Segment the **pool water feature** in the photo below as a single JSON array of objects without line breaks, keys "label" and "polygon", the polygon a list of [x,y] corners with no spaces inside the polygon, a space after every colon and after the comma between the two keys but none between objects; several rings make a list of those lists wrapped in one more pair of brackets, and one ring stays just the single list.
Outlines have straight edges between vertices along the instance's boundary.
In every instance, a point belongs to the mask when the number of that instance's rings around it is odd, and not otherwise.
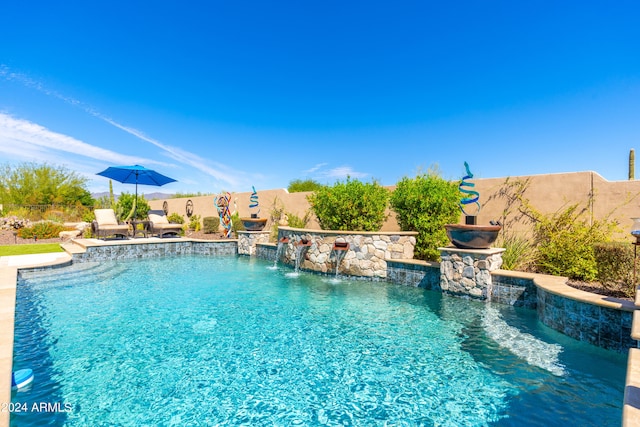
[{"label": "pool water feature", "polygon": [[285,246],[289,241],[290,240],[286,237],[282,237],[278,242],[277,247],[276,254],[273,266],[272,265],[271,269],[277,269],[277,265]]},{"label": "pool water feature", "polygon": [[[534,312],[511,307],[485,304],[445,296],[434,292],[380,282],[350,281],[331,283],[330,278],[301,272],[297,277],[288,277],[285,270],[268,270],[272,263],[244,257],[215,258],[187,256],[78,265],[42,272],[22,273],[17,294],[14,369],[34,368],[35,380],[29,391],[12,393],[14,404],[45,402],[58,405],[56,411],[12,413],[11,421],[14,426],[49,425],[362,425],[521,426],[620,425],[626,361],[624,356],[572,340],[538,323]],[[536,365],[497,341],[520,334],[556,349],[558,372]],[[507,327],[507,332],[489,331],[491,321]]]}]

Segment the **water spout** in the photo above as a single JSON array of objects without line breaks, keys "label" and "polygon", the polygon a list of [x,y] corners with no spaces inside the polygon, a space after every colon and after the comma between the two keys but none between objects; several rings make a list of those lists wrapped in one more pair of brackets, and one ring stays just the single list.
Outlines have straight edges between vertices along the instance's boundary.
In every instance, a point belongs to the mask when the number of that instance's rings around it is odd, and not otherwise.
[{"label": "water spout", "polygon": [[311,246],[311,244],[310,240],[303,238],[301,238],[297,243],[296,253],[295,268],[294,272],[297,273],[299,272],[300,265],[303,251],[310,246]]},{"label": "water spout", "polygon": [[286,237],[281,237],[278,242],[276,254],[273,267],[270,269],[277,269],[277,264],[281,256],[285,244],[288,244],[290,238]]},{"label": "water spout", "polygon": [[336,263],[335,270],[335,278],[337,281],[339,271],[339,267],[341,262],[344,258],[350,247],[349,243],[341,239],[336,239],[333,246],[333,250],[335,254]]}]

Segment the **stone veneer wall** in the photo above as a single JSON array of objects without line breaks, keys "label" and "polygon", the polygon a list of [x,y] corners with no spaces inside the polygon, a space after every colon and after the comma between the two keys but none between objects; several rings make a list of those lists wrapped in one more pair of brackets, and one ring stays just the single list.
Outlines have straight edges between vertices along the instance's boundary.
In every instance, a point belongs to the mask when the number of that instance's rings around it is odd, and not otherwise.
[{"label": "stone veneer wall", "polygon": [[130,245],[120,244],[93,246],[86,247],[86,252],[82,253],[73,254],[73,262],[81,262],[158,257],[195,254],[216,256],[237,255],[238,245],[236,240],[228,241],[184,241],[153,243],[143,243]]},{"label": "stone veneer wall", "polygon": [[238,239],[238,254],[243,255],[254,255],[256,250],[256,245],[261,243],[265,243],[269,242],[270,231],[237,231]]},{"label": "stone veneer wall", "polygon": [[466,296],[479,299],[491,299],[492,293],[492,279],[491,272],[500,268],[502,264],[502,253],[506,250],[502,248],[495,248],[474,250],[460,249],[452,247],[438,248],[441,255],[440,274],[440,287],[444,293]]},{"label": "stone veneer wall", "polygon": [[[295,266],[297,257],[300,256],[299,265],[301,269],[325,273],[334,273],[338,259],[340,260],[338,273],[347,275],[383,278],[387,278],[387,259],[412,259],[416,240],[417,232],[359,232],[299,229],[288,227],[279,227],[278,241],[284,238],[290,239],[285,245],[280,262]],[[334,251],[333,246],[338,238],[349,244],[349,249],[345,251]],[[297,244],[305,238],[312,245],[301,247]]]}]

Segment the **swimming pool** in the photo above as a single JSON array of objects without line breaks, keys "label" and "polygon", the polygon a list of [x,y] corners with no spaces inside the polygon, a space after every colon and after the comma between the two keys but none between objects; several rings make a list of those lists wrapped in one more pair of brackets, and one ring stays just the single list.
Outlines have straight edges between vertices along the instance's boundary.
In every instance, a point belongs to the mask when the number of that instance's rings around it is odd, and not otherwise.
[{"label": "swimming pool", "polygon": [[11,425],[123,425],[384,425],[601,426],[620,425],[626,363],[625,356],[575,341],[538,323],[535,312],[447,297],[434,292],[381,282],[343,281],[305,273],[290,278],[291,269],[269,270],[270,263],[248,257],[180,257],[83,264],[43,272],[23,273],[17,291],[14,369],[33,368],[36,376],[32,389],[12,393],[14,407],[28,410],[11,413]]}]

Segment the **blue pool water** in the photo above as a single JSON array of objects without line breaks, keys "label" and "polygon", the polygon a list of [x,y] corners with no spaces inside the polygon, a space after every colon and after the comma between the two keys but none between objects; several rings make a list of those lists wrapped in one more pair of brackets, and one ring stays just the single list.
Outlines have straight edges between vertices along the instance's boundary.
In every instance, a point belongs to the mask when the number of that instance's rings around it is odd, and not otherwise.
[{"label": "blue pool water", "polygon": [[380,282],[342,281],[306,273],[291,278],[290,269],[272,270],[269,263],[244,257],[210,258],[197,256],[83,264],[44,272],[24,273],[18,287],[14,359],[14,369],[30,367],[36,372],[32,388],[14,393],[11,426],[62,425],[76,426],[349,425],[502,426],[616,426],[620,424],[626,362],[625,356],[576,342],[538,323],[534,312],[442,296],[434,292]]}]

